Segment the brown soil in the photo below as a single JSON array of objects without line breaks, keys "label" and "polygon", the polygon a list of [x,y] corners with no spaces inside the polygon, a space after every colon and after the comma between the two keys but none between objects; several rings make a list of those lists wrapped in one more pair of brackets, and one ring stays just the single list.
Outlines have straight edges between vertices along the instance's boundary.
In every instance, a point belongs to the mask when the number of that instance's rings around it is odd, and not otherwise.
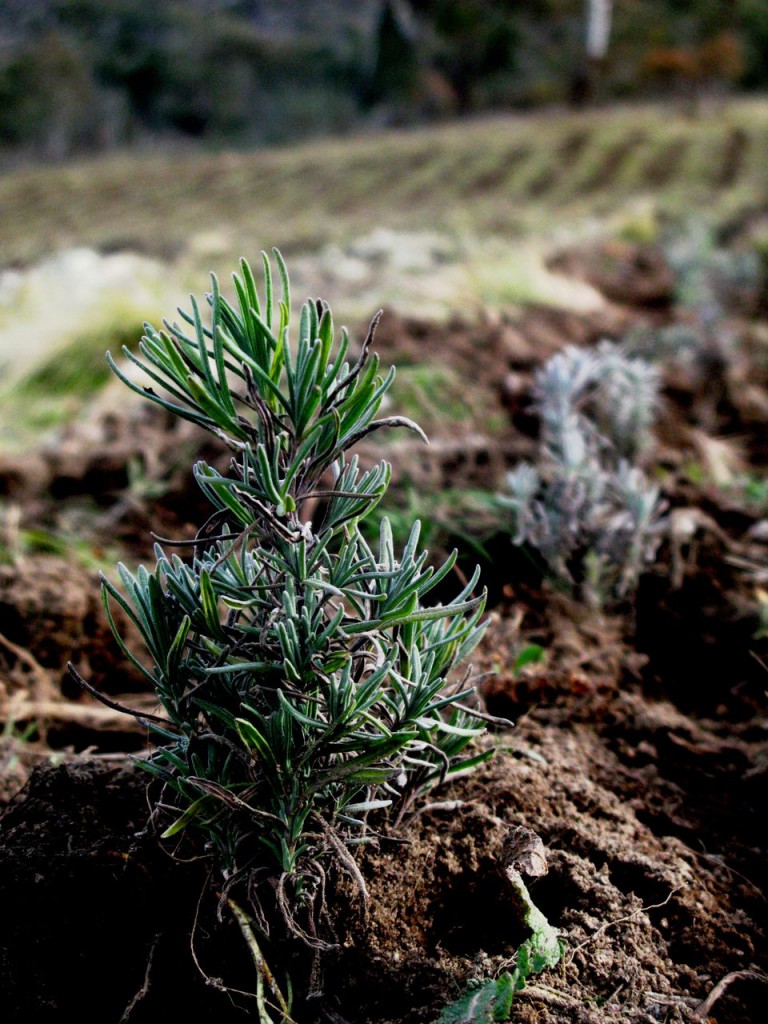
[{"label": "brown soil", "polygon": [[[527,1024],[747,1023],[761,1019],[768,965],[765,842],[761,825],[768,781],[767,646],[759,631],[759,593],[766,566],[763,512],[727,488],[692,483],[684,470],[700,441],[694,386],[678,376],[668,390],[657,455],[676,528],[632,607],[599,616],[550,591],[503,536],[488,537],[485,576],[493,596],[491,624],[475,661],[492,675],[483,686],[488,710],[518,723],[490,737],[498,753],[483,769],[434,794],[434,803],[359,855],[371,900],[364,918],[355,887],[339,879],[331,901],[338,948],[317,963],[314,982],[325,994],[301,1010],[300,1023],[429,1024],[468,981],[508,970],[525,935],[505,878],[505,839],[515,825],[534,830],[545,843],[550,870],[531,884],[532,895],[567,945],[561,964],[531,980],[514,1004],[511,1020]],[[142,746],[140,726],[72,689],[64,668],[69,659],[101,690],[144,709],[152,698],[109,636],[94,572],[66,558],[27,551],[0,568],[0,716],[7,726],[0,738],[0,770],[6,802],[0,820],[0,1004],[7,1024],[75,1019],[96,1024],[154,1022],[167,1012],[225,1023],[255,1019],[251,974],[240,937],[207,885],[206,861],[173,859],[167,846],[147,830],[147,777],[124,756]],[[397,441],[389,448],[399,473],[438,487],[499,486],[505,467],[532,451],[536,431],[526,407],[534,368],[564,343],[591,344],[637,323],[673,320],[664,268],[654,264],[654,286],[623,294],[618,283],[604,312],[590,317],[533,309],[509,321],[444,327],[391,318],[382,325],[379,348],[385,363],[447,360],[481,395],[481,405],[513,423],[505,438],[482,432],[482,422],[435,439],[429,459]],[[61,531],[73,518],[96,544],[118,543],[128,564],[151,557],[150,531],[188,537],[206,513],[187,472],[193,458],[225,459],[188,429],[142,408],[73,429],[59,446],[0,464],[0,490],[30,526]],[[764,473],[766,411],[742,383],[764,394],[766,370],[750,359],[750,324],[741,322],[744,342],[730,365],[713,413],[716,433],[738,435],[746,465]],[[302,948],[285,947],[301,1002],[312,968]],[[514,674],[514,655],[529,641],[545,646],[547,661]],[[157,498],[130,486],[125,466],[136,457]],[[611,254],[636,269],[641,253]],[[478,557],[464,546],[461,565]],[[584,257],[564,254],[572,270]]]},{"label": "brown soil", "polygon": [[588,194],[598,191],[606,182],[617,176],[636,150],[643,145],[647,138],[646,134],[640,130],[628,134],[625,138],[611,146],[605,154],[599,167],[580,184],[579,191]]},{"label": "brown soil", "polygon": [[548,265],[561,273],[586,280],[613,302],[636,307],[667,309],[671,306],[674,297],[675,279],[659,247],[635,244],[617,239],[609,242],[573,248],[553,255]]},{"label": "brown soil", "polygon": [[682,162],[685,158],[690,147],[689,140],[678,139],[662,145],[652,158],[648,161],[643,170],[643,179],[649,187],[658,188],[662,187],[674,179]]},{"label": "brown soil", "polygon": [[737,181],[749,151],[750,141],[748,134],[742,128],[732,128],[725,139],[720,164],[714,177],[714,183],[716,188],[725,188],[731,186]]},{"label": "brown soil", "polygon": [[530,148],[524,145],[515,145],[494,161],[493,165],[482,170],[473,177],[466,181],[464,189],[468,195],[483,191],[497,188],[505,183],[511,178],[513,173],[530,155]]},{"label": "brown soil", "polygon": [[581,129],[573,132],[564,139],[562,143],[558,148],[558,156],[561,161],[574,161],[578,159],[587,148],[591,139],[591,133],[585,129]]}]

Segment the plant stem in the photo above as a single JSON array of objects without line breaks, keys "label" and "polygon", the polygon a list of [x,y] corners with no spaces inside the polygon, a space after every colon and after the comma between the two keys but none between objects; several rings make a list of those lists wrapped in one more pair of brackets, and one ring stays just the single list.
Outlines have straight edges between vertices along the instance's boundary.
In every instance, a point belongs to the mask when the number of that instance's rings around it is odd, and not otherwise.
[{"label": "plant stem", "polygon": [[297,1024],[290,1015],[290,1008],[277,983],[262,953],[254,932],[251,919],[241,907],[229,897],[227,902],[239,926],[253,959],[259,977],[258,994],[259,1014],[263,1024],[271,1021],[267,1014],[262,995],[263,989],[263,981],[266,981],[277,1002],[283,1016],[280,1024]]}]

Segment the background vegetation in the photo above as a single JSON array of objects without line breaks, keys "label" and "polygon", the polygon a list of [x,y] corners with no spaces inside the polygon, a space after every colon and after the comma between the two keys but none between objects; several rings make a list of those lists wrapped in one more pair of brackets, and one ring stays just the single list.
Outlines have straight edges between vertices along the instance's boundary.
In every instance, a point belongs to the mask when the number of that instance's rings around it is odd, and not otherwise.
[{"label": "background vegetation", "polygon": [[160,141],[195,139],[214,145],[266,144],[384,124],[411,123],[466,112],[602,100],[676,94],[691,99],[732,89],[753,90],[768,86],[768,7],[759,0],[615,0],[608,54],[595,79],[584,60],[585,0],[362,0],[353,4],[317,0],[0,0],[0,153],[6,160],[32,156],[50,159]]}]

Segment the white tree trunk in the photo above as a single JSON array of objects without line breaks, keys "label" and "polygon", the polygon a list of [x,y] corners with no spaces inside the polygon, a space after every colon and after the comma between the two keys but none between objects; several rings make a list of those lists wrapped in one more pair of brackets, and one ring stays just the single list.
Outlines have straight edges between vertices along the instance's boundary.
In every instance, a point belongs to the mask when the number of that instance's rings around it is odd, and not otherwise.
[{"label": "white tree trunk", "polygon": [[588,0],[586,46],[586,53],[588,60],[598,62],[604,61],[607,53],[610,35],[613,0]]}]

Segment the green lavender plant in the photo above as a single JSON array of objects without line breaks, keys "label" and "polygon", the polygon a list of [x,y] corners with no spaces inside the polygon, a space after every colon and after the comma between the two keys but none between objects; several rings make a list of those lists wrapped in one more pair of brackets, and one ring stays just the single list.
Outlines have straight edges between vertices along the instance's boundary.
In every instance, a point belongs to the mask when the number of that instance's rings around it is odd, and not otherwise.
[{"label": "green lavender plant", "polygon": [[[414,523],[403,549],[396,550],[388,520],[382,519],[377,545],[366,540],[359,526],[386,492],[391,470],[385,461],[364,470],[350,450],[360,439],[381,428],[421,429],[403,417],[375,418],[395,370],[382,377],[371,348],[377,315],[356,361],[350,362],[347,330],[337,333],[327,304],[309,300],[302,306],[296,342],[290,338],[290,290],[284,262],[274,250],[282,296],[275,296],[271,263],[265,254],[263,296],[246,261],[234,277],[236,305],[222,297],[216,277],[207,299],[211,319],[204,323],[198,304],[159,331],[148,325],[138,353],[124,354],[163,390],[138,384],[108,355],[111,366],[128,387],[221,438],[233,454],[227,475],[199,461],[193,474],[212,507],[184,559],[157,544],[154,568],[118,566],[121,586],[103,578],[104,603],[119,645],[155,689],[164,714],[146,719],[160,746],[141,763],[160,782],[152,816],[165,838],[196,833],[220,869],[224,895],[248,942],[257,968],[260,1020],[290,1020],[288,1004],[260,952],[268,921],[276,919],[316,950],[328,946],[321,927],[329,867],[341,865],[365,888],[349,848],[370,838],[371,815],[401,816],[428,787],[484,761],[493,751],[466,749],[482,731],[468,678],[450,683],[451,672],[480,640],[485,595],[475,596],[478,574],[447,605],[427,606],[428,594],[451,573],[456,553],[435,571],[419,546],[419,522]],[[125,612],[139,631],[149,655],[148,666],[121,638],[113,620],[113,603]],[[233,896],[237,885],[251,906]]]},{"label": "green lavender plant", "polygon": [[618,348],[605,342],[594,352],[569,347],[551,359],[537,375],[534,388],[535,408],[541,420],[541,451],[537,464],[522,463],[506,476],[507,491],[497,499],[501,507],[513,513],[513,542],[536,550],[555,580],[592,605],[602,606],[630,595],[646,565],[653,560],[662,536],[663,523],[658,488],[648,482],[642,470],[628,460],[647,447],[657,399],[658,374],[642,360],[626,358]]}]

